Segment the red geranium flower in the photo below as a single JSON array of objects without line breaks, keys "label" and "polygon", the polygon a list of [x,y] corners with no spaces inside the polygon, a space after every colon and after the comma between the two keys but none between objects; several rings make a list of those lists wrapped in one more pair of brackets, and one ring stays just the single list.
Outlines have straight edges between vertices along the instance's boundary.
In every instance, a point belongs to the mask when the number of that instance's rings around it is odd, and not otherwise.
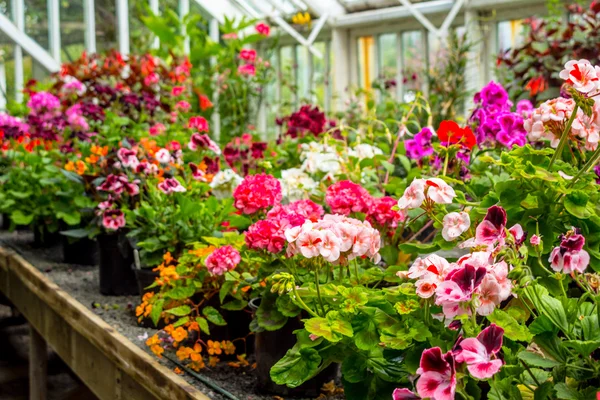
[{"label": "red geranium flower", "polygon": [[469,127],[462,128],[455,122],[446,120],[441,122],[438,132],[438,136],[441,142],[449,145],[454,144],[459,144],[465,148],[472,149],[477,143],[476,138],[472,131]]}]

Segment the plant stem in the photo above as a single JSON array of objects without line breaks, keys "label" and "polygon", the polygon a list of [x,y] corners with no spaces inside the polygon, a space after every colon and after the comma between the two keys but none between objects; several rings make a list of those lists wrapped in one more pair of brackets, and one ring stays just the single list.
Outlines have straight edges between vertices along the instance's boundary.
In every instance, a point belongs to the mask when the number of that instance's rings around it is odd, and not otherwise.
[{"label": "plant stem", "polygon": [[594,164],[596,164],[600,158],[600,146],[599,146],[588,161],[586,163],[572,180],[567,187],[568,188],[569,188],[573,187],[577,180],[585,173],[589,172],[594,166]]},{"label": "plant stem", "polygon": [[321,317],[310,308],[306,305],[297,292],[295,285],[293,289],[293,290],[295,298],[300,304],[302,308],[314,317],[320,318],[318,317]]},{"label": "plant stem", "polygon": [[531,377],[536,384],[538,388],[542,385],[540,383],[532,372],[529,366],[522,360],[520,360],[523,365],[528,372]]},{"label": "plant stem", "polygon": [[571,127],[577,115],[578,107],[575,103],[572,113],[568,122],[563,132],[560,140],[556,150],[549,164],[548,169],[550,169],[555,161],[561,156],[568,138]]},{"label": "plant stem", "polygon": [[315,282],[317,295],[318,301],[322,311],[323,315],[325,315],[325,309],[322,300],[320,291],[319,272],[318,268],[315,268]]}]

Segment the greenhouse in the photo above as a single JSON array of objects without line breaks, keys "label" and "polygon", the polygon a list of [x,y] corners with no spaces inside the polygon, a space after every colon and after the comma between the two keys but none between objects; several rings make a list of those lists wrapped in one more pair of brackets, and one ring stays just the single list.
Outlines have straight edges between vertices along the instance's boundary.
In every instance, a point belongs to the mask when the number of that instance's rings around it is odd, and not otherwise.
[{"label": "greenhouse", "polygon": [[294,399],[339,400],[490,400],[600,399],[600,1],[583,0],[0,0],[0,400]]}]

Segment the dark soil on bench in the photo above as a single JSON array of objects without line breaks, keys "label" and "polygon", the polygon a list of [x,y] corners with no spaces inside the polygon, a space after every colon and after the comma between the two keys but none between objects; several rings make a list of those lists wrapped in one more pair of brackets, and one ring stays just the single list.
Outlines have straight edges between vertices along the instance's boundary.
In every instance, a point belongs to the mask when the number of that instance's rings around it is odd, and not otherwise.
[{"label": "dark soil on bench", "polygon": [[[27,231],[18,231],[12,232],[0,231],[0,245],[11,248],[44,273],[59,286],[82,304],[89,308],[119,332],[148,353],[152,354],[145,344],[146,337],[154,335],[156,329],[142,328],[137,325],[134,311],[140,300],[140,296],[106,296],[99,293],[99,272],[97,266],[81,266],[62,263],[62,248],[58,245],[46,248],[32,248],[33,234]],[[228,366],[223,362],[213,368],[205,368],[200,373],[241,400],[255,400],[278,399],[274,396],[255,394],[255,375],[252,369],[236,369]],[[228,400],[190,375],[184,373],[183,378],[192,384],[212,399],[223,400]],[[158,361],[174,370],[175,365],[164,357]],[[332,400],[344,399],[343,395],[326,397]],[[252,363],[252,357],[248,358]]]}]

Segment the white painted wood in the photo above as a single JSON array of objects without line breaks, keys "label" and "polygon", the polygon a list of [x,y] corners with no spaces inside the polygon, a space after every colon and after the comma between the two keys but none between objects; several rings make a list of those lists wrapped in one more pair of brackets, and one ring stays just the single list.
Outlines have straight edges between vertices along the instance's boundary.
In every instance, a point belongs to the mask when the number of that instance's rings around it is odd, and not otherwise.
[{"label": "white painted wood", "polygon": [[121,54],[126,55],[130,54],[129,31],[129,17],[128,0],[116,0],[117,25],[118,29],[118,36],[119,50]]},{"label": "white painted wood", "polygon": [[318,35],[324,26],[327,22],[329,18],[329,14],[325,13],[318,19],[309,36],[307,40],[307,42],[311,45],[314,43]]},{"label": "white painted wood", "polygon": [[399,0],[399,2],[411,12],[415,19],[417,19],[428,31],[433,33],[439,35],[438,29],[427,19],[419,9],[412,4],[410,0]]},{"label": "white painted wood", "polygon": [[314,12],[320,16],[327,14],[336,17],[346,14],[345,8],[336,0],[303,0],[304,3]]},{"label": "white painted wood", "polygon": [[61,42],[60,19],[60,7],[59,0],[47,0],[48,24],[49,49],[52,56],[57,62],[61,63]]},{"label": "white painted wood", "polygon": [[0,59],[0,110],[5,110],[6,108],[7,103],[8,99],[7,87],[6,74],[6,70],[4,61]]},{"label": "white painted wood", "polygon": [[404,65],[402,34],[400,31],[396,36],[396,68],[397,66],[396,81],[397,84],[396,89],[396,97],[398,101],[402,101],[404,94],[404,85],[403,81],[404,77],[403,75]]},{"label": "white painted wood", "polygon": [[85,44],[87,52],[91,54],[96,53],[97,50],[96,45],[95,13],[95,0],[83,0],[84,23],[85,25]]},{"label": "white painted wood", "polygon": [[325,45],[324,75],[325,91],[325,102],[324,107],[326,112],[329,113],[332,109],[332,81],[333,77],[332,77],[330,61],[331,59],[331,42],[326,40]]},{"label": "white painted wood", "polygon": [[[159,0],[149,0],[150,11],[151,10],[153,14],[158,15],[156,16],[160,15]],[[160,47],[160,41],[158,37],[154,37],[152,44],[152,48],[157,49]]]},{"label": "white painted wood", "polygon": [[332,30],[332,40],[331,49],[334,55],[333,60],[334,94],[337,98],[336,110],[342,110],[345,102],[348,97],[348,93],[347,90],[351,82],[350,74],[351,74],[351,52],[350,36],[347,30],[337,28]]},{"label": "white painted wood", "polygon": [[[183,21],[186,16],[189,15],[190,11],[190,0],[179,0],[179,16],[181,21]],[[184,43],[184,50],[185,54],[189,54],[190,52],[190,39],[186,31],[185,30],[185,26],[182,27],[182,28],[184,36],[185,36]]]},{"label": "white painted wood", "polygon": [[465,0],[456,0],[450,11],[444,20],[444,21],[439,30],[438,36],[442,37],[446,35],[452,23],[455,19],[465,2]]},{"label": "white painted wood", "polygon": [[[333,27],[346,28],[355,28],[367,25],[372,25],[404,19],[414,19],[413,15],[409,9],[403,6],[389,7],[365,11],[350,13],[336,17],[333,22]],[[424,15],[446,13],[451,10],[454,0],[433,0],[414,4],[414,8]]]},{"label": "white painted wood", "polygon": [[240,18],[245,15],[230,1],[218,0],[195,0],[198,5],[207,13],[220,22],[218,23],[224,23],[225,17],[228,17],[229,19],[236,18]]},{"label": "white painted wood", "polygon": [[[482,30],[479,21],[479,13],[474,10],[468,9],[465,13],[465,22],[466,34],[472,44],[470,51],[469,50],[465,73],[468,78],[466,81],[466,90],[473,94],[482,88],[484,83],[483,81],[485,73],[483,72],[485,67],[483,65],[488,63],[482,59],[485,55],[483,43],[484,39]],[[472,96],[468,96],[465,102],[465,110],[468,116],[470,110],[472,110],[474,105]]]},{"label": "white painted wood", "polygon": [[[219,104],[219,95],[218,90],[215,90],[212,96],[212,102],[214,107],[211,121],[211,130],[215,139],[218,141],[220,137],[221,130],[220,121],[220,116],[218,104]],[[209,33],[210,37],[213,42],[218,43],[220,39],[219,22],[216,18],[212,18],[209,23]],[[212,56],[211,62],[214,66],[216,63],[216,58]],[[218,74],[214,75],[213,79],[218,79]]]},{"label": "white painted wood", "polygon": [[[23,59],[23,50],[21,46],[17,41],[18,37],[22,37],[25,35],[24,30],[24,0],[11,0],[11,13],[14,25],[12,25],[15,37],[11,37],[14,42],[15,40],[14,55],[14,74],[15,100],[18,102],[22,102],[23,98],[24,78]],[[10,38],[10,34],[6,30],[10,28],[10,21],[2,14],[0,14],[0,27]],[[2,22],[2,17],[6,18],[7,22]]]}]

